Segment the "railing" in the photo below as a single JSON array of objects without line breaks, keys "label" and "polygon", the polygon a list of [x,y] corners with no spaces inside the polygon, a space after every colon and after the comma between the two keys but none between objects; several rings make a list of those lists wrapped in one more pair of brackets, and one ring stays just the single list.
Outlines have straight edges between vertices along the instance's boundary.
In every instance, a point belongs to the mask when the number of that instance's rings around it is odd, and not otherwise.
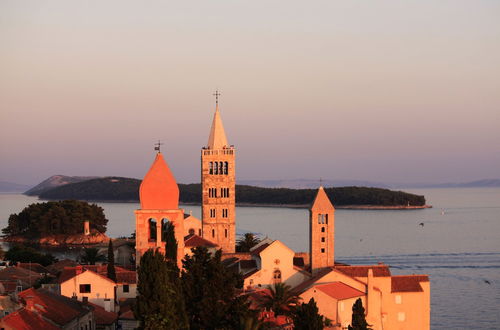
[{"label": "railing", "polygon": [[203,148],[202,153],[204,156],[209,155],[233,155],[234,153],[234,148],[232,147],[225,149],[211,150],[213,149],[204,149]]}]

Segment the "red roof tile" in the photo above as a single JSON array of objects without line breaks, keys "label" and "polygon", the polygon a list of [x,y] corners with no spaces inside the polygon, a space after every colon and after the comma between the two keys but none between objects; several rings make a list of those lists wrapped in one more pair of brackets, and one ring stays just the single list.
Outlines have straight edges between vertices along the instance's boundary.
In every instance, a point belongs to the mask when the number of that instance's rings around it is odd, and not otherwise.
[{"label": "red roof tile", "polygon": [[330,268],[323,268],[325,269],[321,269],[318,273],[308,280],[303,282],[299,285],[292,289],[295,293],[300,294],[302,293],[323,277],[328,274],[334,269]]},{"label": "red roof tile", "polygon": [[349,276],[354,277],[368,277],[368,269],[372,269],[374,277],[386,277],[391,275],[388,265],[372,265],[364,266],[366,265],[360,266],[343,266],[335,265],[335,269]]},{"label": "red roof tile", "polygon": [[[59,277],[59,283],[62,283],[76,276],[78,271],[91,271],[111,281],[107,276],[107,265],[82,265],[74,267],[65,267],[60,276]],[[117,283],[134,284],[136,283],[136,272],[121,267],[115,266],[115,270],[117,278]]]},{"label": "red roof tile", "polygon": [[419,282],[429,282],[429,279],[428,275],[402,275],[398,276],[391,276],[391,292],[424,292]]},{"label": "red roof tile", "polygon": [[354,288],[341,282],[333,282],[328,284],[318,285],[314,287],[318,289],[333,298],[338,300],[342,300],[357,297],[364,296],[365,293]]},{"label": "red roof tile", "polygon": [[49,322],[45,320],[39,315],[35,312],[29,311],[24,308],[20,310],[12,313],[0,319],[0,325],[3,329],[7,327],[18,330],[30,330],[34,329],[55,330],[60,329]]},{"label": "red roof tile", "polygon": [[49,270],[40,264],[38,263],[18,263],[17,266],[40,274],[46,274],[50,273]]},{"label": "red roof tile", "polygon": [[190,234],[183,239],[185,239],[184,243],[185,247],[190,248],[201,246],[210,248],[213,247],[218,247],[218,245],[199,236],[194,234]]},{"label": "red roof tile", "polygon": [[75,319],[83,316],[90,312],[91,308],[83,303],[73,299],[53,293],[46,289],[36,289],[31,288],[20,293],[19,295],[25,302],[28,297],[33,300],[36,311],[43,317],[50,320],[57,325],[63,326],[69,323]]},{"label": "red roof tile", "polygon": [[252,250],[249,252],[253,255],[258,255],[270,245],[269,243],[265,243],[261,245],[253,250]]},{"label": "red roof tile", "polygon": [[118,314],[113,312],[108,312],[102,307],[98,305],[89,302],[88,304],[91,305],[94,309],[94,314],[97,326],[98,325],[111,325],[116,322],[118,318]]}]

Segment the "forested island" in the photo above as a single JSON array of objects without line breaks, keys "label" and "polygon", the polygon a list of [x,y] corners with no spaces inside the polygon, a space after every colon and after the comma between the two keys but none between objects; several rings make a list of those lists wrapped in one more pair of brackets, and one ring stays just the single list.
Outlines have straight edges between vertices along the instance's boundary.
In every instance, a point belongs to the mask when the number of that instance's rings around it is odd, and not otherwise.
[{"label": "forested island", "polygon": [[[109,239],[105,234],[108,220],[105,216],[102,208],[94,204],[90,204],[84,201],[70,200],[64,200],[30,204],[19,213],[10,215],[8,221],[8,226],[2,229],[4,240],[14,242],[27,242],[53,245],[66,244],[91,244],[107,242]],[[85,220],[89,222],[89,231],[86,235],[84,232],[84,226]]]},{"label": "forested island", "polygon": [[[107,177],[88,180],[64,185],[46,190],[40,193],[39,198],[46,200],[59,200],[68,199],[94,201],[121,202],[135,202],[139,200],[139,187],[142,180],[120,177]],[[371,208],[375,209],[382,208],[419,208],[426,207],[425,197],[400,191],[393,191],[388,189],[365,187],[340,187],[336,188],[324,188],[329,197],[337,208]],[[307,207],[313,202],[317,189],[264,188],[244,185],[236,185],[236,203],[241,206],[272,206]],[[201,204],[201,184],[179,184],[180,194],[180,202],[187,204]]]}]

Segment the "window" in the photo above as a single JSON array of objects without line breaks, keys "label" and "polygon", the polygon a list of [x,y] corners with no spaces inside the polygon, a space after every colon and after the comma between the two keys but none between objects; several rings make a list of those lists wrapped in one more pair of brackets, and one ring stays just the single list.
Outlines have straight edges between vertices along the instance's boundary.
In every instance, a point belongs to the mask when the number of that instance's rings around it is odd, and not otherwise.
[{"label": "window", "polygon": [[405,321],[405,313],[403,312],[398,312],[398,321]]},{"label": "window", "polygon": [[273,273],[273,279],[274,283],[280,283],[282,278],[281,277],[281,271],[279,269],[275,269]]},{"label": "window", "polygon": [[156,226],[157,228],[156,220],[152,218],[150,218],[149,221],[149,240],[152,241],[156,241],[157,237]]},{"label": "window", "polygon": [[215,218],[216,216],[216,209],[210,209],[210,216],[211,218]]},{"label": "window", "polygon": [[161,222],[161,240],[162,242],[166,242],[166,238],[167,232],[169,225],[169,220],[167,218],[163,218]]},{"label": "window", "polygon": [[212,236],[214,239],[215,235],[215,229],[212,229]]},{"label": "window", "polygon": [[228,161],[224,162],[224,174],[227,175],[228,173],[228,162],[226,162]]},{"label": "window", "polygon": [[219,162],[219,173],[220,175],[224,174],[223,166],[223,162]]},{"label": "window", "polygon": [[228,216],[228,209],[222,209],[222,216],[223,218],[227,218]]},{"label": "window", "polygon": [[123,291],[124,293],[128,293],[129,291],[129,285],[123,285]]},{"label": "window", "polygon": [[189,235],[194,235],[195,233],[195,229],[191,228],[188,230]]},{"label": "window", "polygon": [[229,230],[225,229],[225,236],[227,239],[228,235],[228,231]]},{"label": "window", "polygon": [[328,214],[325,214],[325,223],[328,224]]},{"label": "window", "polygon": [[79,289],[81,294],[82,293],[90,293],[91,291],[91,284],[80,284]]},{"label": "window", "polygon": [[325,253],[325,248],[321,248],[321,253]]},{"label": "window", "polygon": [[210,162],[209,165],[209,174],[215,174],[213,173],[214,171],[213,166],[213,162]]},{"label": "window", "polygon": [[321,232],[325,232],[325,227],[322,227],[321,230]]},{"label": "window", "polygon": [[395,303],[397,304],[401,304],[402,302],[402,296],[400,295],[396,295],[395,298]]},{"label": "window", "polygon": [[318,214],[318,224],[323,224],[325,223],[324,214]]},{"label": "window", "polygon": [[325,237],[322,237],[321,240],[321,242],[325,242]]}]

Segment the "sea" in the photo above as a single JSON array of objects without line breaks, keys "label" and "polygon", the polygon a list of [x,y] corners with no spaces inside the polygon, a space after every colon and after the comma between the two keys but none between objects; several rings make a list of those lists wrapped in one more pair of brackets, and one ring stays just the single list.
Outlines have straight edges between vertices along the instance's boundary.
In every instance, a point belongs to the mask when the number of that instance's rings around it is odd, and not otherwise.
[{"label": "sea", "polygon": [[[409,192],[424,195],[432,208],[416,210],[350,210],[338,209],[335,213],[335,256],[337,261],[352,264],[374,264],[381,262],[390,265],[393,274],[429,274],[431,285],[431,329],[500,329],[500,188],[435,188],[431,189],[404,189]],[[302,209],[262,207],[237,207],[237,235],[249,232],[256,233],[262,238],[267,237],[280,240],[297,252],[308,250],[308,210]],[[107,234],[112,237],[128,236],[134,231],[135,221],[133,211],[138,208],[138,203],[96,203],[102,207],[109,221]],[[0,194],[0,228],[6,227],[9,214],[19,212],[30,203],[37,202],[37,198],[16,194]],[[201,211],[199,206],[181,205],[185,212],[200,217]]]}]

